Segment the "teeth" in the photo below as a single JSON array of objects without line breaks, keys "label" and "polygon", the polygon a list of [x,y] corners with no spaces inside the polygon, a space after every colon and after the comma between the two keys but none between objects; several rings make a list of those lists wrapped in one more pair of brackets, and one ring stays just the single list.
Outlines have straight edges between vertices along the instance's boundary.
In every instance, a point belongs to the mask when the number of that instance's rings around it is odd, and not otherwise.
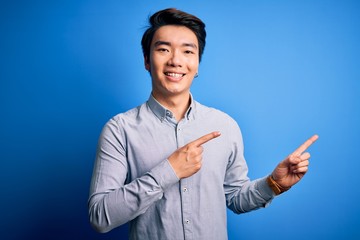
[{"label": "teeth", "polygon": [[166,73],[167,76],[176,77],[174,78],[179,78],[183,76],[183,74],[177,73]]}]

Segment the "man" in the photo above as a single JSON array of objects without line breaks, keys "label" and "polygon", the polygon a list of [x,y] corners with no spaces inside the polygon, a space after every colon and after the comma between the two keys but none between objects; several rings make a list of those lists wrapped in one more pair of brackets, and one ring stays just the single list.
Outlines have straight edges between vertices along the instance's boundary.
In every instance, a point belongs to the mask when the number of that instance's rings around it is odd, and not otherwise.
[{"label": "man", "polygon": [[89,212],[90,220],[95,229],[101,232],[106,232],[130,221],[130,239],[227,239],[226,206],[236,213],[248,212],[268,205],[275,196],[287,190],[301,179],[308,169],[310,154],[304,152],[317,138],[316,134],[281,162],[269,176],[251,182],[247,176],[247,166],[243,156],[243,143],[240,130],[236,122],[226,114],[218,110],[204,106],[194,100],[190,92],[191,83],[197,75],[199,64],[205,45],[205,24],[197,17],[175,9],[165,9],[154,14],[150,19],[150,27],[144,34],[142,41],[145,67],[151,74],[152,84],[152,91],[148,101],[140,106],[112,118],[105,126],[100,136],[89,199]]}]

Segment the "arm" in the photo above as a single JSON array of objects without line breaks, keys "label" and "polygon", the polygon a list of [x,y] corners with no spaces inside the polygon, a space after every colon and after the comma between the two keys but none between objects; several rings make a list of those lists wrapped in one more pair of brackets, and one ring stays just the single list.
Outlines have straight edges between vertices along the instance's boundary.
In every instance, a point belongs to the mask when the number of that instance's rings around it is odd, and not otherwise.
[{"label": "arm", "polygon": [[142,214],[152,205],[161,198],[168,187],[178,182],[180,178],[190,177],[200,169],[202,160],[202,145],[221,134],[217,132],[210,133],[178,149],[166,159],[147,173],[131,182],[126,184],[128,175],[125,140],[121,131],[117,124],[114,120],[110,120],[103,130],[100,137],[90,191],[89,206],[89,212],[90,222],[97,231],[102,232],[106,232],[131,220]]},{"label": "arm", "polygon": [[126,142],[121,130],[115,120],[110,120],[105,126],[100,136],[91,184],[89,201],[88,202],[90,222],[95,229],[100,232],[106,232],[131,220],[143,213],[153,204],[163,197],[164,190],[179,181],[168,160],[164,159],[160,164],[144,175],[127,184],[128,167],[126,156]]},{"label": "arm", "polygon": [[226,198],[227,206],[230,209],[235,213],[239,214],[267,206],[271,201],[275,195],[267,183],[266,178],[262,178],[252,181],[251,182],[248,176],[248,167],[244,157],[244,149],[242,135],[238,124],[230,117],[227,123],[226,139],[228,140],[227,145],[231,147],[229,152],[228,163],[225,175],[224,184],[224,190]]},{"label": "arm", "polygon": [[[236,213],[241,213],[251,211],[268,205],[275,196],[289,189],[300,180],[304,176],[308,169],[310,154],[304,151],[319,138],[316,134],[310,138],[296,150],[282,161],[277,166],[271,175],[251,182],[247,177],[247,168],[246,163],[243,158],[242,145],[242,139],[240,138],[235,144],[239,142],[241,147],[235,145],[233,152],[233,158],[227,172],[227,177],[225,183],[229,183],[229,185],[225,184],[230,192],[227,196],[228,207]],[[238,185],[238,188],[234,188],[233,185]]]}]

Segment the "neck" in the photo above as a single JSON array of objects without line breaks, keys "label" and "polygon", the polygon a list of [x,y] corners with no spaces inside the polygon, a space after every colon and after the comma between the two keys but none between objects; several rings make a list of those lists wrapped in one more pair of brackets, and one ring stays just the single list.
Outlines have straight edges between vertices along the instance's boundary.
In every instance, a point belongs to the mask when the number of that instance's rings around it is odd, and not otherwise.
[{"label": "neck", "polygon": [[154,92],[152,93],[155,99],[162,105],[168,109],[173,113],[176,120],[179,121],[183,118],[187,110],[190,105],[190,93],[185,94],[181,96],[164,96],[158,95]]}]

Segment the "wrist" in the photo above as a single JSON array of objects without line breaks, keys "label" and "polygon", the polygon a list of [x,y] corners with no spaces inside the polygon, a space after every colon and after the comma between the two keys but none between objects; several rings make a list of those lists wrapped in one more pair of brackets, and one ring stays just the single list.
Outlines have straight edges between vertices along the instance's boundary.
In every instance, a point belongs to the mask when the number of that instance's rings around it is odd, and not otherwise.
[{"label": "wrist", "polygon": [[292,187],[286,187],[288,188],[283,187],[276,182],[272,176],[273,175],[269,175],[267,178],[267,182],[269,186],[273,191],[276,194],[274,195],[279,195],[284,192],[290,189]]}]

